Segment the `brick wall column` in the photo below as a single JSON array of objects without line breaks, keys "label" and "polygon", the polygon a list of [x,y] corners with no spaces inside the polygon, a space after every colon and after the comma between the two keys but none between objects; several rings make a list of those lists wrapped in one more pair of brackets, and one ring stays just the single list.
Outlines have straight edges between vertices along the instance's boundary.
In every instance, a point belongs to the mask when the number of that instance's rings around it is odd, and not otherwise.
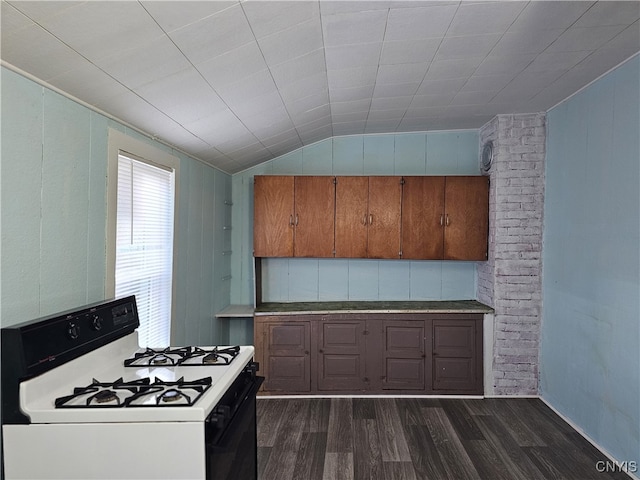
[{"label": "brick wall column", "polygon": [[536,395],[538,391],[538,365],[542,298],[542,246],[545,144],[546,140],[545,113],[499,115],[480,129],[481,147],[488,139],[494,143],[494,160],[491,168],[489,254],[488,261],[478,265],[478,300],[495,308],[493,331],[493,385],[487,386],[487,393],[498,395]]}]

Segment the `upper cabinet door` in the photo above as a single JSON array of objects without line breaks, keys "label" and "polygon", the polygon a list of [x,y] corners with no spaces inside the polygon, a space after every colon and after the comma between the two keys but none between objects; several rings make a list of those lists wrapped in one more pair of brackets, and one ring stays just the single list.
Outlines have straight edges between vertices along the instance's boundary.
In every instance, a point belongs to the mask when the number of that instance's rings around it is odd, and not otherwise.
[{"label": "upper cabinet door", "polygon": [[488,252],[488,216],[489,194],[489,178],[482,176],[455,176],[446,178],[445,199],[444,260],[486,260]]},{"label": "upper cabinet door", "polygon": [[368,193],[369,183],[368,177],[353,177],[336,177],[336,199],[335,222],[335,256],[342,258],[367,258]]},{"label": "upper cabinet door", "polygon": [[374,258],[387,259],[400,258],[401,207],[402,190],[401,177],[371,176],[369,180],[368,219],[368,258]]},{"label": "upper cabinet door", "polygon": [[294,225],[294,176],[255,176],[254,181],[254,257],[293,257]]},{"label": "upper cabinet door", "polygon": [[444,254],[443,243],[444,209],[445,193],[445,177],[434,176],[432,177],[417,176],[413,177],[404,177],[402,204],[402,259],[442,259]]},{"label": "upper cabinet door", "polygon": [[297,176],[295,180],[295,214],[294,223],[295,227],[294,250],[294,257],[334,257],[334,228],[335,190],[334,177],[326,176]]}]

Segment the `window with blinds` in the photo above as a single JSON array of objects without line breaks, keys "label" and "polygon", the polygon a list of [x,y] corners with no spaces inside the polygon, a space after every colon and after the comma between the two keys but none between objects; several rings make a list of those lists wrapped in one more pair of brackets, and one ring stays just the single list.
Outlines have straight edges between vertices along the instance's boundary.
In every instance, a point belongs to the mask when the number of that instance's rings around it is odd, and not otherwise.
[{"label": "window with blinds", "polygon": [[140,347],[169,347],[172,288],[173,234],[175,180],[173,171],[134,159],[120,154],[118,158],[115,268],[115,296],[135,295],[139,312],[140,326],[138,330]]}]

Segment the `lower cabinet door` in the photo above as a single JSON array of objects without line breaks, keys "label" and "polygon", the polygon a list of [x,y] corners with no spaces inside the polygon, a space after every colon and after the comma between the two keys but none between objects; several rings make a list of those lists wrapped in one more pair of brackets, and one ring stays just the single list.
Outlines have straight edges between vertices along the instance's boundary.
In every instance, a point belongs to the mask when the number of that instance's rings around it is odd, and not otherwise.
[{"label": "lower cabinet door", "polygon": [[364,320],[341,320],[337,321],[319,321],[315,326],[318,330],[316,335],[318,348],[317,363],[317,374],[318,390],[325,391],[352,391],[365,390],[369,382],[366,372],[365,324]]},{"label": "lower cabinet door", "polygon": [[433,376],[433,391],[450,393],[469,393],[482,394],[482,336],[478,330],[478,321],[469,319],[449,319],[445,320],[433,320],[432,326],[433,338],[433,356],[432,360]]},{"label": "lower cabinet door", "polygon": [[405,321],[383,320],[383,337],[382,384],[383,390],[425,390],[425,323],[421,321]]},{"label": "lower cabinet door", "polygon": [[268,323],[264,325],[264,331],[266,348],[264,360],[265,391],[300,392],[309,392],[311,387],[310,376],[310,322],[300,322],[290,321],[281,323]]}]

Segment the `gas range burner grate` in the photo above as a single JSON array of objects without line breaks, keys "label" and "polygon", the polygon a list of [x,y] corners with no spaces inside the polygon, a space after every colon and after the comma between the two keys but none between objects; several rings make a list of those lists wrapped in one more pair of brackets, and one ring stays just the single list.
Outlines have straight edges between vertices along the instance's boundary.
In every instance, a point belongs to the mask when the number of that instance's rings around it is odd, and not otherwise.
[{"label": "gas range burner grate", "polygon": [[55,402],[55,408],[108,408],[141,407],[188,406],[192,406],[211,385],[212,381],[211,377],[205,377],[197,380],[185,381],[183,377],[176,381],[163,381],[156,378],[152,383],[149,378],[126,381],[120,378],[114,382],[100,382],[94,379],[91,384],[85,387],[78,387],[74,389],[73,394],[57,398]]},{"label": "gas range burner grate", "polygon": [[212,347],[208,348],[196,347],[169,348],[160,349],[146,348],[145,351],[136,353],[130,358],[124,360],[125,367],[139,367],[143,366],[152,367],[175,366],[199,366],[222,365],[229,365],[238,354],[240,350],[240,346],[233,346],[231,347]]}]

